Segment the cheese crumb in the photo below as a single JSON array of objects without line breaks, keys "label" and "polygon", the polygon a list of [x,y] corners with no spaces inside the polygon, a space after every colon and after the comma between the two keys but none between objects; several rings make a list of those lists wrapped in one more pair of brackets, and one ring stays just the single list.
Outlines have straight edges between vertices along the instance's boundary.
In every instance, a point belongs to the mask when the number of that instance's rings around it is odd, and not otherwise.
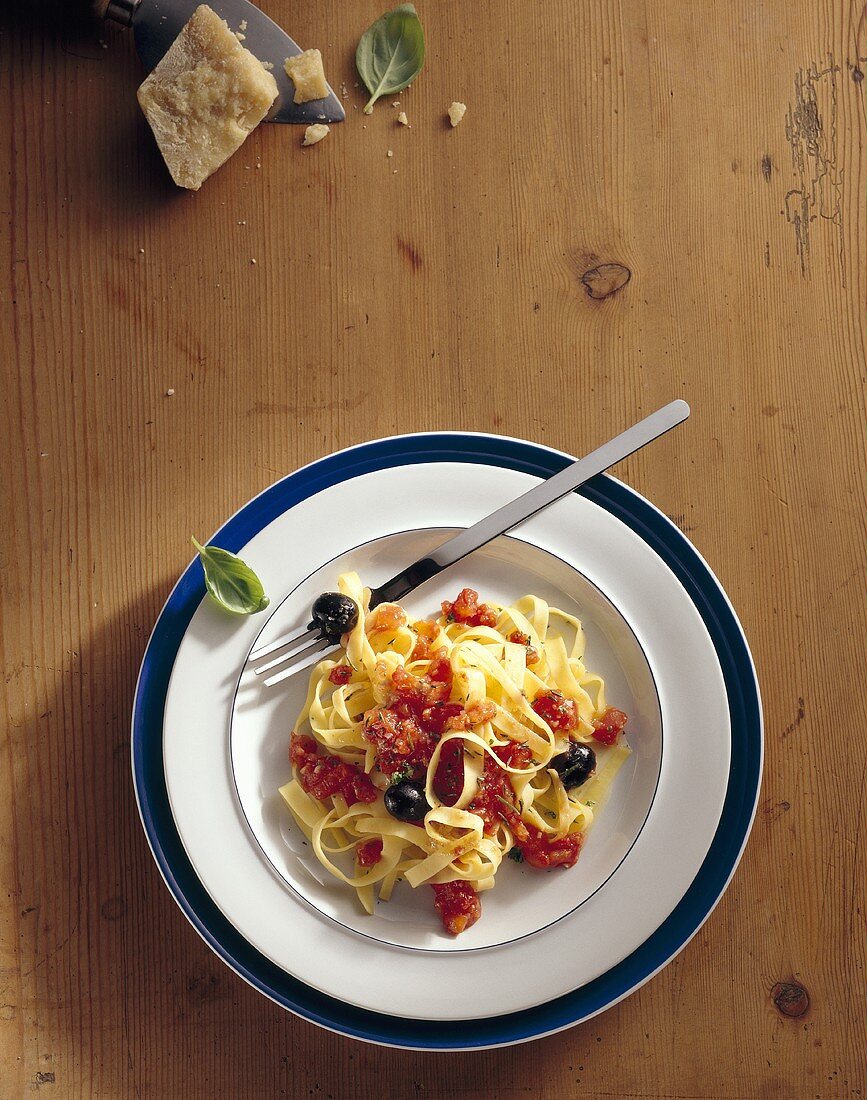
[{"label": "cheese crumb", "polygon": [[195,190],[241,146],[249,134],[262,120],[278,94],[277,84],[258,59],[241,45],[226,23],[207,5],[200,4],[160,62],[138,89],[138,101],[150,125],[173,180],[179,186]]},{"label": "cheese crumb", "polygon": [[302,146],[308,146],[313,145],[324,139],[330,131],[329,126],[324,124],[312,124],[306,128],[303,139]]},{"label": "cheese crumb", "polygon": [[248,24],[246,19],[243,19],[239,25],[239,29],[244,33],[247,29]]},{"label": "cheese crumb", "polygon": [[388,149],[386,154],[388,158],[389,158],[393,157],[393,151],[390,149]]},{"label": "cheese crumb", "polygon": [[408,118],[406,112],[401,111],[397,118],[398,123],[404,126],[409,127]]},{"label": "cheese crumb", "polygon": [[466,104],[457,101],[452,103],[448,109],[448,116],[452,127],[456,127],[461,122],[466,112]]},{"label": "cheese crumb", "polygon": [[175,395],[175,391],[174,388],[169,388],[164,392],[166,392],[166,396],[171,397]]},{"label": "cheese crumb", "polygon": [[328,97],[329,91],[324,72],[321,54],[318,49],[309,49],[294,57],[284,60],[284,70],[295,85],[294,104],[300,104]]}]

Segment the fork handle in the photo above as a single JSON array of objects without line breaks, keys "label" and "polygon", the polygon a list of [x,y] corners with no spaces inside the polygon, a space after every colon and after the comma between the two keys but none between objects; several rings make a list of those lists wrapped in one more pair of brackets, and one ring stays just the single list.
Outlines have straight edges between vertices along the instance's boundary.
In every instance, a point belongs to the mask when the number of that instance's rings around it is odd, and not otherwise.
[{"label": "fork handle", "polygon": [[370,607],[385,602],[396,602],[423,583],[500,535],[508,532],[552,503],[574,491],[590,479],[683,422],[690,415],[690,408],[684,400],[675,400],[656,411],[585,456],[443,543],[428,555],[407,567],[390,580],[372,591]]}]

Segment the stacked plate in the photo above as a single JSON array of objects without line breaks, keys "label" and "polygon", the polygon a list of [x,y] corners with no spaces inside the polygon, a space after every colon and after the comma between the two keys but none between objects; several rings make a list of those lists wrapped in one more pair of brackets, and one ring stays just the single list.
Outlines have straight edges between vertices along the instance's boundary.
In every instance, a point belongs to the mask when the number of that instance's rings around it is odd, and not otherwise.
[{"label": "stacked plate", "polygon": [[405,602],[410,614],[430,614],[465,585],[496,603],[510,603],[530,591],[581,617],[587,634],[587,666],[604,675],[608,701],[629,713],[630,760],[620,773],[574,870],[542,872],[506,861],[477,924],[456,939],[443,933],[428,891],[402,886],[369,917],[359,909],[354,894],[324,873],[276,793],[289,776],[288,737],[305,695],[307,673],[267,690],[248,668],[249,651],[302,625],[314,599],[349,568],[375,586],[450,536],[564,467],[571,458],[536,444],[488,435],[436,433],[386,439],[339,452],[283,479],[246,505],[210,541],[242,555],[258,573],[273,602],[266,613],[246,619],[229,616],[205,599],[202,570],[196,561],[183,574],[160,615],[144,657],[133,715],[132,752],[134,780],[144,827],[158,865],[179,906],[212,949],[243,978],[279,1004],[324,1027],[368,1041],[399,1047],[449,1050],[507,1045],[559,1031],[604,1010],[643,984],[689,941],[719,900],[739,860],[755,812],[762,762],[762,721],[757,681],[746,640],[724,591],[694,547],[662,513],[619,481],[603,475],[413,593]]}]

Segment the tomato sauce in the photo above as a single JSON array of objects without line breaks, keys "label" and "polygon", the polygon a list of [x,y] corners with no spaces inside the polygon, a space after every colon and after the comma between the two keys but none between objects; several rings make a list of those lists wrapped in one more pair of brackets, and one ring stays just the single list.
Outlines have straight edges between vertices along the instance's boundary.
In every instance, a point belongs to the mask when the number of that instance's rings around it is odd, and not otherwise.
[{"label": "tomato sauce", "polygon": [[628,720],[628,716],[618,708],[608,707],[600,718],[593,721],[593,737],[596,741],[606,745],[612,745],[616,743]]},{"label": "tomato sauce", "polygon": [[480,899],[468,881],[461,880],[452,882],[432,885],[435,895],[435,907],[441,918],[446,931],[453,935],[458,935],[477,922],[481,914]]},{"label": "tomato sauce", "polygon": [[378,792],[366,774],[356,766],[348,764],[336,757],[318,755],[317,744],[312,737],[299,735],[293,731],[290,744],[290,760],[297,769],[299,781],[306,792],[321,800],[337,794],[341,795],[349,807],[358,802],[369,803],[376,801]]},{"label": "tomato sauce", "polygon": [[349,665],[341,664],[337,664],[330,672],[328,678],[330,682],[336,685],[344,685],[350,680],[352,673],[352,669]]}]

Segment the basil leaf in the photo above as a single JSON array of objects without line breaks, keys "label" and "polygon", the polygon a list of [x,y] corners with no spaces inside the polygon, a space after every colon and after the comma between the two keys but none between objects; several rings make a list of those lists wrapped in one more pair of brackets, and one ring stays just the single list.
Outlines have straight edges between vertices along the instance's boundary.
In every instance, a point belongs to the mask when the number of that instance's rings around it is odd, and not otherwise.
[{"label": "basil leaf", "polygon": [[419,74],[423,66],[425,54],[424,32],[413,3],[406,3],[383,15],[370,26],[360,40],[356,52],[356,65],[360,76],[371,95],[363,113],[370,114],[377,99],[384,95],[392,95],[406,88]]},{"label": "basil leaf", "polygon": [[203,567],[207,591],[214,601],[230,612],[247,615],[256,613],[267,607],[270,602],[256,573],[244,562],[234,554],[218,547],[210,545],[204,547],[193,537],[192,542],[198,553]]}]

